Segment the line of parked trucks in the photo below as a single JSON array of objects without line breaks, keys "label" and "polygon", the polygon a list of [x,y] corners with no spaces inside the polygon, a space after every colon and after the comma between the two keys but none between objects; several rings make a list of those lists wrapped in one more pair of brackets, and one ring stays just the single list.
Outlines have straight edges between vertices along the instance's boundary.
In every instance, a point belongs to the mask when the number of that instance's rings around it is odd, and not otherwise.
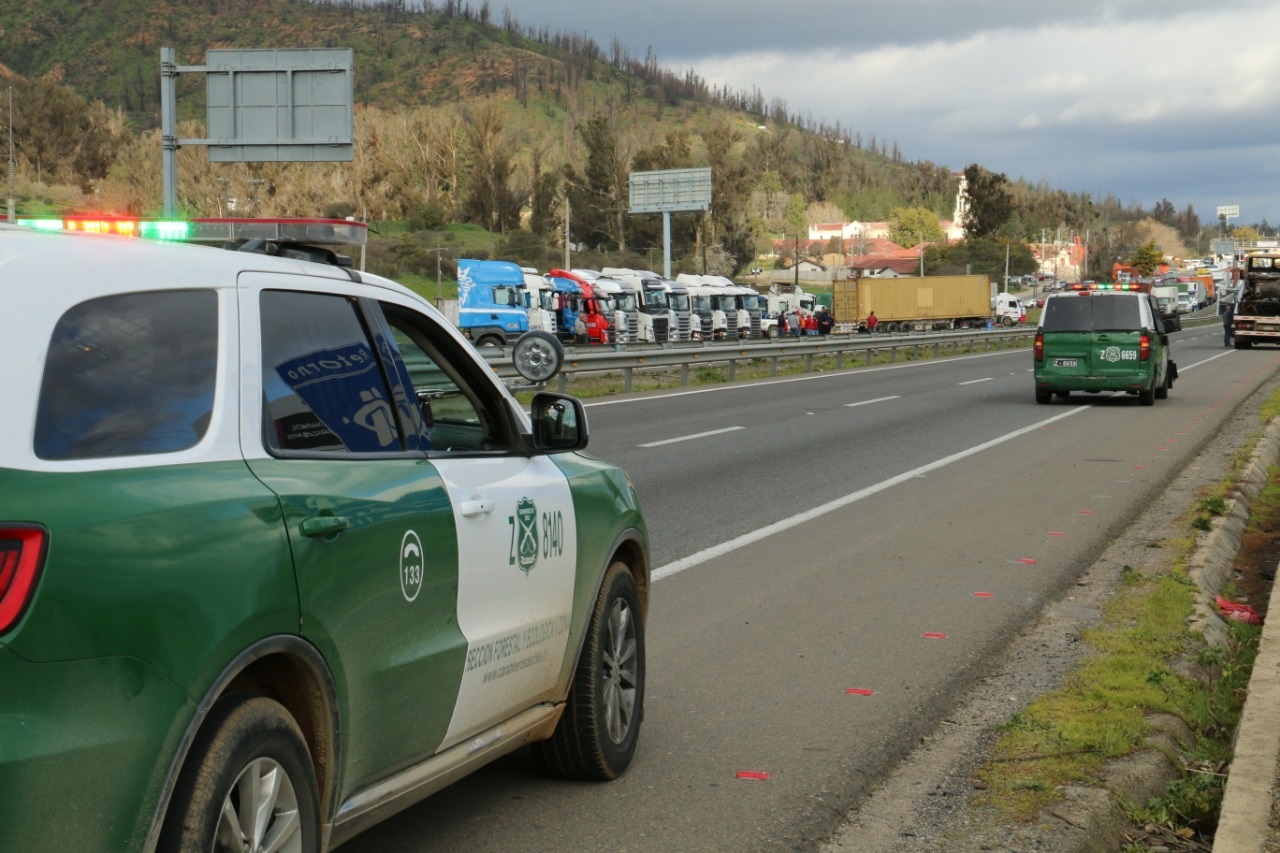
[{"label": "line of parked trucks", "polygon": [[[463,259],[458,262],[458,299],[442,307],[460,329],[478,345],[506,345],[531,329],[548,332],[561,340],[593,344],[775,338],[784,333],[788,313],[814,314],[819,308],[817,297],[796,285],[773,284],[767,294],[722,276],[680,274],[672,281],[650,271],[625,268],[551,269],[544,274],[508,261]],[[1025,310],[1011,294],[1000,293],[984,275],[854,280],[834,283],[831,306],[836,321],[850,329],[865,330],[867,315],[876,312],[882,332],[981,327],[991,323],[1010,325],[1025,321]]]}]

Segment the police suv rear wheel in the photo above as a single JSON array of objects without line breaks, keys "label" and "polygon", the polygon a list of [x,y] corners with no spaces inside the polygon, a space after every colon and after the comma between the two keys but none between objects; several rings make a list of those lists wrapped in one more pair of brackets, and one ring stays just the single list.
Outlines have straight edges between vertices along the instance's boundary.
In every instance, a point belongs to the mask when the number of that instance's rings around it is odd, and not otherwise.
[{"label": "police suv rear wheel", "polygon": [[284,853],[309,853],[320,850],[318,794],[314,768],[301,732],[290,714],[276,701],[260,696],[235,696],[223,700],[213,711],[193,746],[187,766],[182,770],[158,848],[186,853],[274,850]]},{"label": "police suv rear wheel", "polygon": [[635,581],[625,563],[615,562],[608,570],[592,614],[565,711],[551,739],[534,745],[535,756],[544,770],[554,776],[599,781],[613,780],[627,768],[634,754],[643,713],[645,674],[644,626]]}]

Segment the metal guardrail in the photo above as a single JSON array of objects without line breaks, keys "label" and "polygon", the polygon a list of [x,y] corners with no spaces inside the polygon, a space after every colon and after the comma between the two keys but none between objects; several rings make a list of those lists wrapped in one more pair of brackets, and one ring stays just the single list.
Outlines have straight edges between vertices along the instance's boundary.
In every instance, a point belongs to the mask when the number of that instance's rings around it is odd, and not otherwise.
[{"label": "metal guardrail", "polygon": [[[1035,326],[1021,326],[1009,329],[975,330],[913,334],[869,334],[814,336],[740,342],[705,341],[684,343],[571,346],[565,347],[565,364],[555,381],[561,393],[566,391],[572,374],[619,372],[623,375],[624,392],[631,392],[634,373],[679,367],[681,386],[689,385],[690,369],[705,365],[728,364],[728,381],[735,381],[739,363],[769,360],[769,376],[777,376],[780,362],[802,360],[806,372],[813,371],[815,357],[834,356],[836,369],[853,366],[856,361],[870,367],[880,354],[888,353],[889,363],[897,362],[900,357],[917,358],[930,349],[934,358],[940,357],[945,349],[951,356],[1008,347],[1030,346],[1036,331]],[[505,379],[518,377],[510,357],[510,348],[483,347],[480,351],[496,372]]]}]

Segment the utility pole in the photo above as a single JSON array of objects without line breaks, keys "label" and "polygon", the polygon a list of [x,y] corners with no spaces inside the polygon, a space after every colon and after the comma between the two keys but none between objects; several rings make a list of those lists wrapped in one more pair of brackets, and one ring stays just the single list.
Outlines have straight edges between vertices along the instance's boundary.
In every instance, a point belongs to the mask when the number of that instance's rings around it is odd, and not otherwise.
[{"label": "utility pole", "polygon": [[435,302],[436,308],[441,308],[443,304],[442,293],[441,258],[442,252],[447,251],[449,247],[436,246],[438,247],[426,249],[427,251],[436,253],[437,267],[437,293]]},{"label": "utility pole", "polygon": [[8,170],[8,194],[7,219],[11,224],[16,222],[16,213],[14,193],[15,173],[14,145],[13,140],[13,89],[11,85],[8,89],[9,111],[8,129],[9,143]]},{"label": "utility pole", "polygon": [[570,261],[570,203],[567,193],[565,199],[564,232],[563,269],[567,270],[571,270]]}]

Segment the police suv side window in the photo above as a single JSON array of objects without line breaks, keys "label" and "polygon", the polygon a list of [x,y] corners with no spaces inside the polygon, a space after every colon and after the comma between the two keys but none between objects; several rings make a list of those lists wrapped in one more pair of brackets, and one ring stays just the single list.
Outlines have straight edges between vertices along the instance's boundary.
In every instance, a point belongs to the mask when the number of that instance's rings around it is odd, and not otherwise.
[{"label": "police suv side window", "polygon": [[382,302],[381,307],[388,324],[411,388],[410,395],[416,398],[429,441],[428,449],[437,452],[484,452],[509,450],[512,444],[504,399],[498,396],[487,376],[478,375],[475,362],[457,351],[458,344],[447,335],[438,332],[424,317],[398,306]]},{"label": "police suv side window", "polygon": [[273,450],[348,453],[386,453],[404,449],[394,405],[397,400],[381,370],[377,342],[365,327],[356,300],[336,295],[287,291],[263,291],[260,299],[265,442]]},{"label": "police suv side window", "polygon": [[52,335],[46,359],[34,434],[34,451],[39,458],[54,460],[85,459],[174,452],[194,447],[207,432],[213,405],[218,340],[217,297],[212,291],[166,291],[115,295],[77,304],[60,319]]}]

